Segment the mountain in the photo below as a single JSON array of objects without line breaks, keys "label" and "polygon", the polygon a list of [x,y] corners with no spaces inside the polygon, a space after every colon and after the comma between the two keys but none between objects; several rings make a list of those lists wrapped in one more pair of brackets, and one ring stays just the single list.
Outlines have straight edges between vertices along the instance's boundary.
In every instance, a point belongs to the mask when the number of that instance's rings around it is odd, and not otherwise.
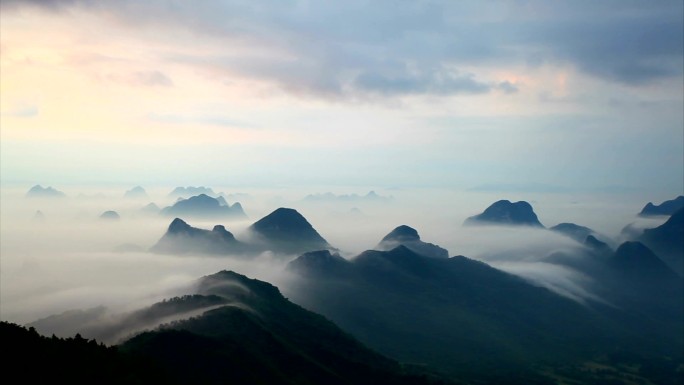
[{"label": "mountain", "polygon": [[638,215],[642,216],[656,216],[665,215],[669,216],[674,214],[677,211],[684,208],[684,196],[678,196],[676,199],[670,200],[665,201],[658,205],[654,205],[652,202],[648,202]]},{"label": "mountain", "polygon": [[178,201],[173,205],[165,208],[161,210],[160,214],[164,216],[191,218],[243,218],[247,218],[241,206],[238,202],[232,206],[228,205],[222,205],[220,201],[205,194],[201,194],[187,199],[182,199]]},{"label": "mountain", "polygon": [[115,211],[113,211],[109,210],[111,211],[106,211],[102,213],[99,217],[99,219],[103,220],[112,221],[116,221],[120,220],[120,215]]},{"label": "mountain", "polygon": [[239,241],[228,231],[221,225],[217,225],[211,230],[200,229],[191,226],[179,218],[175,218],[169,226],[166,232],[162,237],[150,250],[150,252],[172,254],[188,254],[192,253],[216,255],[230,255],[241,254],[252,251],[251,247]]},{"label": "mountain", "polygon": [[91,384],[95,383],[107,385],[124,384],[148,384],[157,383],[174,384],[173,379],[148,362],[130,360],[128,356],[121,354],[116,347],[107,347],[93,340],[86,339],[77,334],[71,338],[43,337],[32,328],[27,329],[18,325],[2,321],[0,325],[0,339],[3,343],[3,349],[6,353],[3,359],[3,374],[6,379],[17,379],[20,383],[33,384]]},{"label": "mountain", "polygon": [[625,242],[618,247],[609,262],[612,267],[636,279],[646,279],[656,281],[662,280],[677,279],[676,274],[650,249],[640,242]]},{"label": "mountain", "polygon": [[507,200],[500,200],[489,206],[483,213],[467,218],[463,225],[497,224],[502,225],[521,225],[537,227],[544,227],[539,221],[530,204],[524,201],[521,201],[513,203]]},{"label": "mountain", "polygon": [[144,214],[158,214],[161,210],[155,203],[151,202],[139,209],[140,212]]},{"label": "mountain", "polygon": [[127,190],[124,194],[124,198],[129,199],[149,199],[149,197],[145,189],[140,186],[136,186],[130,190]]},{"label": "mountain", "polygon": [[427,243],[422,241],[417,231],[409,226],[401,225],[392,230],[389,234],[388,233],[374,249],[385,251],[393,249],[400,245],[402,245],[419,254],[426,256],[438,258],[448,258],[448,251],[438,246],[431,243]]},{"label": "mountain", "polygon": [[642,242],[650,248],[659,256],[676,272],[681,276],[684,276],[684,208],[679,208],[664,224],[652,229],[646,229],[637,239]]},{"label": "mountain", "polygon": [[608,253],[612,251],[611,247],[606,243],[598,239],[593,235],[588,235],[584,241],[583,244],[591,249],[595,252],[602,254]]},{"label": "mountain", "polygon": [[[325,318],[288,301],[277,288],[265,282],[251,279],[231,271],[223,271],[200,279],[196,285],[196,294],[166,300],[109,322],[135,329],[143,324],[154,325],[175,314],[184,316],[136,335],[117,346],[109,348],[79,336],[66,339],[41,337],[33,328],[28,330],[13,324],[0,323],[0,332],[5,350],[11,353],[5,361],[17,366],[4,367],[4,375],[20,375],[27,383],[154,383],[177,384],[290,384],[351,385],[356,384],[421,385],[449,383],[419,372],[420,368],[409,368],[370,350]],[[68,324],[69,317],[61,318],[62,323]]]},{"label": "mountain", "polygon": [[549,230],[554,231],[567,236],[581,243],[582,243],[586,240],[588,236],[595,234],[595,231],[587,227],[582,226],[571,223],[560,223],[560,224],[550,227]]},{"label": "mountain", "polygon": [[24,195],[28,198],[63,198],[67,196],[64,193],[51,187],[51,186],[44,188],[40,185],[35,185]]},{"label": "mountain", "polygon": [[154,362],[179,383],[219,384],[369,384],[423,384],[436,383],[426,378],[405,374],[401,365],[370,350],[323,317],[299,307],[286,299],[277,288],[265,282],[251,279],[231,271],[222,271],[201,279],[197,286],[198,295],[220,297],[226,304],[195,317],[167,324],[154,331],[142,333],[121,345],[120,350],[133,357]]},{"label": "mountain", "polygon": [[189,197],[204,194],[212,197],[217,195],[211,188],[202,186],[197,187],[191,186],[184,187],[180,186],[181,187],[177,187],[168,194],[169,197],[177,198],[180,197]]},{"label": "mountain", "polygon": [[257,242],[264,248],[278,253],[291,254],[297,254],[309,251],[333,248],[313,227],[300,213],[293,209],[289,208],[279,208],[274,211],[250,226],[249,229],[255,237]]},{"label": "mountain", "polygon": [[560,224],[550,227],[549,230],[566,236],[600,253],[607,252],[612,252],[611,245],[613,242],[608,238],[587,227],[578,225],[573,223],[560,223]]},{"label": "mountain", "polygon": [[269,251],[279,254],[296,254],[309,251],[334,248],[323,239],[303,216],[293,209],[280,208],[250,226],[251,242],[245,243],[238,240],[221,225],[216,225],[211,231],[192,227],[179,218],[174,219],[164,236],[149,250],[156,253],[179,254],[188,254],[192,253],[222,255],[255,254],[265,251]]},{"label": "mountain", "polygon": [[337,253],[332,252],[329,250],[320,250],[305,253],[289,263],[288,269],[296,271],[300,274],[315,277],[321,275],[344,275],[350,272],[351,263]]},{"label": "mountain", "polygon": [[[433,258],[423,256],[403,246],[387,251],[367,251],[347,261],[328,253],[308,253],[290,263],[287,269],[297,277],[289,289],[288,298],[329,318],[367,345],[394,359],[433,367],[454,378],[480,383],[551,383],[564,382],[599,383],[602,375],[581,369],[590,363],[604,366],[614,379],[649,378],[655,383],[677,383],[677,366],[683,362],[682,317],[678,313],[664,321],[599,301],[581,304],[519,278],[465,257]],[[642,365],[635,373],[627,373],[622,367],[632,362]],[[640,282],[634,284],[637,291]]]}]

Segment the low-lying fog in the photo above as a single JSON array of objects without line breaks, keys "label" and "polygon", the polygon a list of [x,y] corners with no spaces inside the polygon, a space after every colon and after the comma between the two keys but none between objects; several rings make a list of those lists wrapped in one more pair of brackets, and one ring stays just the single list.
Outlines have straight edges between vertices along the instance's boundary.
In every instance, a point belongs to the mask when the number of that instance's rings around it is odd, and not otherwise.
[{"label": "low-lying fog", "polygon": [[[0,217],[0,319],[20,323],[27,323],[43,317],[73,309],[86,309],[103,305],[114,312],[129,311],[165,298],[188,293],[188,286],[199,277],[226,269],[274,283],[287,295],[287,278],[282,269],[289,259],[274,258],[267,253],[247,260],[222,257],[160,255],[146,252],[164,233],[173,218],[143,213],[140,209],[152,201],[162,208],[175,202],[168,195],[172,188],[148,190],[150,198],[130,200],[122,197],[126,188],[105,190],[85,189],[64,190],[66,198],[44,199],[28,198],[24,196],[30,185],[23,188],[2,190]],[[298,210],[329,243],[341,250],[342,255],[348,258],[373,247],[396,226],[405,224],[417,229],[423,240],[446,248],[451,256],[460,255],[482,260],[496,267],[527,278],[572,298],[592,298],[593,294],[585,290],[586,277],[571,269],[539,261],[554,251],[582,247],[569,238],[544,230],[498,227],[463,227],[462,223],[469,216],[476,215],[498,199],[525,200],[531,203],[541,222],[548,228],[564,221],[589,227],[618,243],[620,239],[620,229],[631,223],[643,227],[655,227],[665,219],[647,220],[636,215],[648,201],[660,202],[674,197],[648,197],[632,195],[502,194],[439,190],[375,190],[383,199],[364,199],[368,189],[336,189],[232,191],[218,188],[213,191],[225,191],[228,203],[239,201],[250,219],[235,222],[185,219],[191,226],[210,229],[216,224],[222,224],[240,240],[249,225],[279,207],[290,207]],[[329,192],[339,195],[355,193],[358,197],[333,199],[305,200],[305,195]],[[109,210],[117,211],[120,220],[99,219],[100,214]],[[36,211],[42,212],[42,218],[36,218]]]}]

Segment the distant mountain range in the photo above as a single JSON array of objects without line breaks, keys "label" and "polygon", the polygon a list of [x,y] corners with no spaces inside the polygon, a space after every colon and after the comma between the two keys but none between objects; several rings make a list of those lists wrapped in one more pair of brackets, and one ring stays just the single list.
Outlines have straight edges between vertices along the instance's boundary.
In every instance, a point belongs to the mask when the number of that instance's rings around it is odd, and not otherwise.
[{"label": "distant mountain range", "polygon": [[175,218],[164,235],[150,250],[154,252],[174,254],[183,254],[194,253],[219,255],[252,254],[269,250],[278,254],[298,254],[309,251],[323,249],[334,249],[313,227],[303,216],[294,209],[280,208],[249,226],[250,241],[246,243],[239,241],[222,226],[218,225],[211,231],[192,227],[179,218]]},{"label": "distant mountain range", "polygon": [[215,219],[219,218],[224,219],[243,219],[247,217],[242,207],[238,201],[231,206],[227,203],[223,197],[215,198],[209,196],[205,194],[201,194],[187,199],[180,199],[174,204],[161,210],[159,214],[169,217],[196,218],[203,219]]},{"label": "distant mountain range", "polygon": [[201,186],[196,187],[192,186],[183,187],[183,186],[177,187],[167,195],[172,198],[177,198],[181,197],[182,198],[194,196],[204,194],[212,197],[216,197],[217,195],[212,188]]},{"label": "distant mountain range", "polygon": [[388,202],[394,199],[392,196],[382,196],[373,191],[369,191],[366,195],[348,194],[337,195],[330,192],[307,195],[304,199],[304,201],[311,202],[357,202],[361,201],[374,202]]},{"label": "distant mountain range", "polygon": [[149,199],[149,197],[145,189],[140,186],[136,186],[131,189],[132,190],[127,190],[124,194],[124,198],[129,199]]},{"label": "distant mountain range", "polygon": [[57,190],[50,186],[44,188],[40,185],[35,185],[24,195],[28,198],[62,198],[66,197],[66,194],[58,190]]}]

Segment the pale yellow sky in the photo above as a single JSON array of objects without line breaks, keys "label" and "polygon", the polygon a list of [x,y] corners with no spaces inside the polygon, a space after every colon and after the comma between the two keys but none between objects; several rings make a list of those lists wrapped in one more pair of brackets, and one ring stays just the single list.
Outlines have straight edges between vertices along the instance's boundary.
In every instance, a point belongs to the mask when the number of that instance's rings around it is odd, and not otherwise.
[{"label": "pale yellow sky", "polygon": [[[556,31],[553,22],[582,27],[578,19],[546,11],[533,16],[518,8],[496,15],[494,24],[476,24],[417,12],[413,25],[406,25],[406,10],[396,9],[397,20],[366,17],[321,21],[332,11],[325,6],[295,7],[294,11],[261,7],[243,9],[231,2],[172,7],[165,2],[124,2],[116,6],[106,3],[66,2],[44,7],[8,1],[0,17],[0,133],[2,140],[2,183],[50,181],[56,183],[147,180],[168,182],[196,177],[210,183],[212,173],[219,178],[266,182],[271,174],[300,183],[349,177],[349,183],[468,185],[487,183],[544,183],[566,187],[582,183],[598,188],[602,183],[638,187],[660,180],[663,189],[680,189],[682,164],[668,164],[682,159],[682,74],[665,72],[683,59],[681,49],[643,50],[644,60],[628,68],[607,60],[591,44]],[[611,38],[596,37],[615,56],[639,61],[639,47],[610,46]],[[478,11],[475,3],[463,8],[444,3],[445,16]],[[596,16],[613,17],[614,29],[602,33],[618,35],[630,21],[608,14]],[[670,17],[666,9],[645,13],[643,24]],[[189,163],[170,171],[162,165],[179,162],[179,156]],[[535,21],[526,32],[515,23]],[[657,154],[656,158],[628,159],[645,153]],[[655,60],[663,65],[652,70],[646,64]],[[239,170],[222,168],[239,163]]]}]

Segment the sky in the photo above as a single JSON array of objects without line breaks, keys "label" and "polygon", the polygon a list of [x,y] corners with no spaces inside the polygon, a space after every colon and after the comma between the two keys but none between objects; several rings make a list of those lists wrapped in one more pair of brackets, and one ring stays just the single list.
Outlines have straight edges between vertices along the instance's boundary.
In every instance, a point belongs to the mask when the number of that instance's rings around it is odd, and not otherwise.
[{"label": "sky", "polygon": [[684,192],[684,8],[682,1],[341,1],[103,1],[85,0],[23,1],[1,0],[0,13],[0,186],[121,184],[125,185],[320,186],[442,187],[488,191],[647,191],[659,197],[673,197]]}]

